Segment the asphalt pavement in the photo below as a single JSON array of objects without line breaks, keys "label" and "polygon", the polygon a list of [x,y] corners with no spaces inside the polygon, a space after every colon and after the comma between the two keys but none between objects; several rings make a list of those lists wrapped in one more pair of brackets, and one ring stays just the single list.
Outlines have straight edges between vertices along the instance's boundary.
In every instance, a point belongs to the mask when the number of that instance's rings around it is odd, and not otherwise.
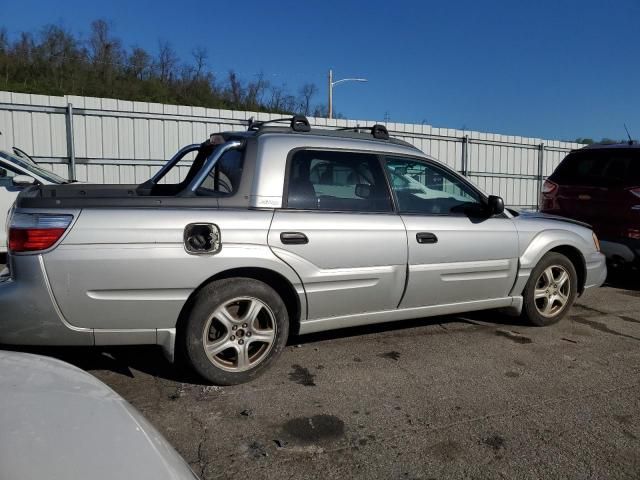
[{"label": "asphalt pavement", "polygon": [[37,349],[29,351],[57,356],[93,373],[136,407],[166,436],[202,479],[235,478],[267,479],[308,478],[338,479],[545,478],[640,478],[640,282],[630,277],[586,294],[560,324],[544,328],[530,327],[494,312],[400,322],[293,338],[281,357],[266,374],[250,384],[231,387],[207,386],[189,371],[169,364],[158,348],[138,347],[99,349]]}]

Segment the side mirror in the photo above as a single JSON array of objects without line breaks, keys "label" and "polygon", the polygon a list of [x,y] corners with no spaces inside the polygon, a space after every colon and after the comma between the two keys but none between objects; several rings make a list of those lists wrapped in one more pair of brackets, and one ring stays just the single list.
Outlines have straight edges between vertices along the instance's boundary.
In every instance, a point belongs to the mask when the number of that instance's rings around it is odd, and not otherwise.
[{"label": "side mirror", "polygon": [[504,209],[504,202],[502,198],[491,194],[488,198],[488,210],[491,215],[495,215],[503,213]]},{"label": "side mirror", "polygon": [[36,181],[33,177],[26,175],[17,175],[12,178],[12,182],[14,186],[20,187],[24,187],[28,186],[33,185],[37,182]]},{"label": "side mirror", "polygon": [[371,186],[367,184],[356,184],[355,189],[355,195],[360,198],[364,199],[368,199],[371,195]]}]

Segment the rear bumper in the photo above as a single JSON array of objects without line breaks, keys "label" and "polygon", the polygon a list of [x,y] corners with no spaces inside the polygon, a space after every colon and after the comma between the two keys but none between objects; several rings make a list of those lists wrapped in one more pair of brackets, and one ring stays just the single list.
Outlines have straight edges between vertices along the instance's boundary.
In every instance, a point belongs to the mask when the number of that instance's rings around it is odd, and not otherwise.
[{"label": "rear bumper", "polygon": [[604,254],[599,252],[594,252],[589,258],[585,258],[586,268],[586,276],[584,289],[586,290],[590,288],[601,286],[606,280],[607,274],[606,258]]},{"label": "rear bumper", "polygon": [[[18,345],[94,345],[94,336],[92,330],[72,326],[66,322],[53,297],[45,271],[43,261],[40,255],[13,257],[8,258],[10,262],[20,261],[19,270],[10,277],[0,277],[0,343]],[[11,272],[16,272],[16,268],[11,268]]]}]

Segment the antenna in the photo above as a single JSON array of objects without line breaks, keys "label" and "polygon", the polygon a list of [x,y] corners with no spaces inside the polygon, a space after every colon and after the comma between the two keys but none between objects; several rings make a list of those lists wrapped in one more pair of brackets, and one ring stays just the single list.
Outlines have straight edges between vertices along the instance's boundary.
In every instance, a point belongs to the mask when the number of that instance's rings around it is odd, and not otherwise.
[{"label": "antenna", "polygon": [[628,129],[626,125],[626,123],[623,124],[627,134],[629,141],[629,145],[633,145],[633,141],[630,134]]}]

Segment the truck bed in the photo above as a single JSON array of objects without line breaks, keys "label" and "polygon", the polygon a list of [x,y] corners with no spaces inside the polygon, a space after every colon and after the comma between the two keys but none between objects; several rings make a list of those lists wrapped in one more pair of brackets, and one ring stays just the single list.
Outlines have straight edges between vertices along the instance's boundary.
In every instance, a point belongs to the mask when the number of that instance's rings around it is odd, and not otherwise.
[{"label": "truck bed", "polygon": [[74,184],[32,186],[21,192],[16,201],[17,208],[44,208],[48,209],[79,208],[123,208],[166,207],[219,208],[219,198],[212,196],[179,197],[174,195],[151,195],[138,189],[138,185],[133,184],[86,184],[76,183]]}]

